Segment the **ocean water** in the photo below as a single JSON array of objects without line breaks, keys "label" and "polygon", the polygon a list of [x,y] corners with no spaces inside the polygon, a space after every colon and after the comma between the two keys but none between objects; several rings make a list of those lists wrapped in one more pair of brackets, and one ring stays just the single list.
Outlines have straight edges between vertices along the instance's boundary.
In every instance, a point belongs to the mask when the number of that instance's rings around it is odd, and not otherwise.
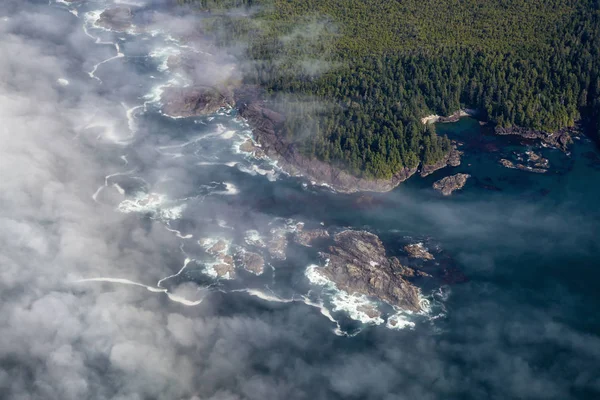
[{"label": "ocean water", "polygon": [[[239,145],[252,138],[251,128],[230,108],[212,115],[193,118],[171,118],[160,113],[160,91],[166,86],[186,83],[167,67],[166,58],[187,49],[165,29],[146,32],[110,32],[93,24],[106,5],[102,2],[56,3],[47,6],[72,13],[89,39],[90,55],[85,71],[76,71],[58,81],[67,96],[76,79],[93,79],[122,115],[122,125],[105,127],[101,115],[93,116],[88,128],[99,132],[98,156],[113,164],[89,200],[114,206],[115,212],[130,214],[142,227],[145,221],[158,222],[178,240],[173,253],[173,274],[147,286],[149,296],[167,295],[181,307],[199,307],[209,297],[218,316],[249,315],[290,330],[312,344],[311,354],[281,349],[282,357],[325,368],[346,363],[349,370],[367,353],[365,378],[375,373],[384,381],[378,386],[348,382],[320,393],[329,398],[382,398],[394,392],[421,397],[411,380],[426,382],[448,398],[544,398],[544,393],[593,399],[600,387],[598,357],[600,322],[600,268],[600,156],[596,147],[586,137],[577,137],[568,154],[517,138],[497,137],[469,117],[452,124],[438,124],[438,132],[460,142],[464,155],[460,166],[442,169],[425,178],[415,176],[390,193],[341,194],[284,173],[273,162],[240,152]],[[449,265],[467,279],[460,284],[441,280],[422,284],[424,311],[416,314],[378,304],[377,300],[339,291],[331,282],[320,281],[311,271],[324,265],[317,248],[306,248],[290,242],[282,253],[268,253],[271,238],[293,234],[300,222],[308,227],[324,227],[335,233],[347,229],[367,230],[381,236],[389,255],[398,256],[404,263],[420,266],[402,251],[404,244],[422,243],[435,253],[441,268]],[[208,250],[221,239],[226,245],[222,254],[232,255],[241,249],[266,255],[266,265],[261,275],[239,269],[219,277],[215,270],[219,255]],[[542,174],[503,167],[499,159],[524,160],[531,150],[550,160],[548,172]],[[446,198],[431,188],[434,181],[458,171],[472,175],[463,189]],[[366,304],[381,306],[382,317],[371,318],[357,309]],[[137,285],[110,277],[89,276],[88,282]],[[190,294],[176,289],[190,281],[202,289]],[[344,369],[332,369],[332,374],[344,374]],[[302,388],[318,382],[298,382]]]}]

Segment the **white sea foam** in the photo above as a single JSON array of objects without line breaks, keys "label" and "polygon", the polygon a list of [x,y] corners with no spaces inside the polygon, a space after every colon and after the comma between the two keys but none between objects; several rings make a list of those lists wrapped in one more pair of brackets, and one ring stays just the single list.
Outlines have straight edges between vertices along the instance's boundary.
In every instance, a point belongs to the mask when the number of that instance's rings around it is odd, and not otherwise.
[{"label": "white sea foam", "polygon": [[76,283],[97,282],[102,282],[111,283],[122,284],[141,287],[146,288],[148,291],[156,293],[165,293],[169,299],[178,303],[188,306],[194,306],[200,304],[202,301],[202,299],[198,300],[189,300],[177,295],[170,293],[167,289],[158,287],[151,286],[140,283],[126,279],[121,278],[101,277],[91,278],[77,280]]},{"label": "white sea foam", "polygon": [[265,176],[268,180],[272,182],[276,181],[278,177],[278,173],[276,171],[263,169],[259,167],[255,164],[252,164],[248,167],[242,164],[238,164],[237,167],[240,171],[248,174],[254,176],[258,175]]},{"label": "white sea foam", "polygon": [[365,295],[350,294],[337,288],[336,284],[325,277],[319,271],[320,266],[310,265],[306,270],[305,275],[310,282],[315,285],[322,286],[329,295],[333,307],[331,311],[336,312],[345,312],[351,318],[366,324],[373,324],[378,325],[384,322],[380,315],[370,317],[363,309],[371,309],[379,314],[377,304],[369,300]]},{"label": "white sea foam", "polygon": [[222,165],[230,167],[235,167],[238,163],[234,161],[230,162],[223,162],[225,163],[219,162],[213,162],[201,161],[203,162],[198,162],[197,165],[203,166],[207,166]]},{"label": "white sea foam", "polygon": [[204,237],[206,238],[201,238],[198,240],[198,244],[207,251],[209,249],[221,240],[227,244],[227,249],[229,246],[230,242],[228,239],[217,237],[219,238],[212,238]]},{"label": "white sea foam", "polygon": [[157,48],[150,52],[149,55],[152,58],[159,59],[159,64],[157,70],[163,72],[169,69],[168,66],[168,60],[170,56],[176,56],[181,54],[181,52],[178,48],[170,46],[166,46],[168,47],[163,47]]},{"label": "white sea foam", "polygon": [[220,138],[225,140],[232,139],[237,133],[236,131],[232,130],[228,130],[226,131],[220,135]]},{"label": "white sea foam", "polygon": [[398,313],[393,315],[389,316],[386,322],[386,327],[390,329],[394,329],[399,330],[409,328],[415,328],[415,323],[409,320],[411,313],[403,311],[399,311]]},{"label": "white sea foam", "polygon": [[157,282],[157,287],[159,288],[163,287],[160,285],[165,281],[172,278],[177,277],[184,271],[189,263],[196,260],[190,258],[186,258],[182,267],[177,273],[166,277],[161,279]]},{"label": "white sea foam", "polygon": [[330,312],[324,305],[322,302],[317,302],[313,301],[306,296],[302,296],[302,300],[305,304],[319,309],[322,315],[328,318],[331,322],[335,323],[336,327],[333,332],[338,336],[355,336],[358,332],[352,335],[342,330],[340,325],[338,321],[334,319]]},{"label": "white sea foam", "polygon": [[92,199],[96,202],[97,202],[97,198],[98,196],[102,191],[105,187],[106,186],[100,186],[94,193],[92,196]]},{"label": "white sea foam", "polygon": [[217,225],[222,228],[229,229],[230,229],[234,230],[235,228],[229,225],[228,225],[227,221],[219,219],[217,222]]},{"label": "white sea foam", "polygon": [[137,130],[137,125],[135,120],[136,116],[136,111],[140,109],[144,108],[144,104],[140,105],[129,108],[123,103],[121,103],[124,108],[125,108],[126,112],[126,117],[128,122],[128,126],[131,133],[134,134]]},{"label": "white sea foam", "polygon": [[114,182],[113,186],[121,195],[125,195],[125,191],[119,184],[115,183]]},{"label": "white sea foam", "polygon": [[168,227],[164,227],[170,232],[175,233],[176,236],[182,239],[189,239],[193,238],[193,235],[191,234],[181,235],[183,234],[179,231],[174,229],[172,229]]},{"label": "white sea foam", "polygon": [[284,303],[290,303],[298,300],[294,298],[288,299],[282,298],[272,293],[268,293],[255,289],[249,288],[244,289],[236,289],[231,292],[243,292],[266,301]]},{"label": "white sea foam", "polygon": [[136,192],[133,198],[124,200],[118,205],[117,210],[124,213],[149,213],[158,219],[172,220],[181,218],[183,212],[185,208],[185,204],[177,205],[167,199],[165,195],[153,193]]},{"label": "white sea foam", "polygon": [[266,247],[266,245],[262,237],[258,231],[256,230],[249,230],[245,232],[244,240],[246,244],[262,248]]},{"label": "white sea foam", "polygon": [[229,195],[235,195],[239,194],[239,190],[233,183],[227,182],[223,182],[224,187],[225,185],[225,190],[221,191],[213,192],[214,194]]},{"label": "white sea foam", "polygon": [[102,277],[93,278],[81,279],[76,281],[77,283],[94,282],[102,282],[123,284],[142,287],[152,292],[158,293],[161,292],[165,292],[168,290],[163,288],[151,286],[133,281],[128,279],[120,278]]}]

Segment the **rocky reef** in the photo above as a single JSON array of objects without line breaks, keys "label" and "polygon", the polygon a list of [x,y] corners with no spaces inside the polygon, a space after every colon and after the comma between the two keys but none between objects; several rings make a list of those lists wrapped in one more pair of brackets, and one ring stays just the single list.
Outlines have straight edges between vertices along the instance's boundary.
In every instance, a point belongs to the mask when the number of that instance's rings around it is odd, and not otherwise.
[{"label": "rocky reef", "polygon": [[445,196],[451,195],[454,191],[462,189],[466,183],[467,179],[471,176],[469,174],[459,173],[454,175],[445,177],[433,183],[433,188],[439,191]]},{"label": "rocky reef", "polygon": [[369,296],[405,310],[420,311],[420,290],[406,278],[428,275],[419,271],[402,265],[398,259],[394,257],[388,258],[384,247],[379,237],[369,232],[361,231],[346,230],[335,235],[333,239],[334,243],[321,256],[328,260],[325,267],[319,268],[316,271],[327,279],[335,283],[337,288],[351,294],[357,294]]},{"label": "rocky reef", "polygon": [[523,155],[517,155],[517,159],[521,162],[516,163],[510,160],[506,159],[499,159],[500,164],[507,168],[537,173],[546,173],[550,165],[549,160],[536,153],[533,151],[528,151],[524,154],[527,156],[527,160]]}]

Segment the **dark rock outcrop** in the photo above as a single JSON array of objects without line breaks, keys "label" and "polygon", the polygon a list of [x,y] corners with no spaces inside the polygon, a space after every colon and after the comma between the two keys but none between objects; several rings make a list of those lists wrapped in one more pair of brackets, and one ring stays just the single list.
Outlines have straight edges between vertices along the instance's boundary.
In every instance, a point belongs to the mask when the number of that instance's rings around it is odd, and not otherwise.
[{"label": "dark rock outcrop", "polygon": [[572,135],[576,133],[576,128],[572,127],[564,128],[553,133],[549,133],[537,130],[527,128],[517,127],[506,128],[496,127],[494,132],[499,135],[516,135],[526,139],[535,140],[539,140],[546,144],[560,149],[567,152],[568,147],[572,142]]},{"label": "dark rock outcrop", "polygon": [[132,27],[132,20],[133,16],[131,8],[123,6],[117,6],[105,10],[101,13],[99,18],[96,23],[97,25],[110,30],[122,32],[122,31],[126,31]]},{"label": "dark rock outcrop", "polygon": [[334,235],[334,243],[327,252],[320,254],[329,260],[325,267],[315,270],[327,279],[335,283],[338,289],[343,290],[351,294],[359,294],[369,296],[406,310],[417,311],[421,310],[418,288],[405,278],[414,276],[427,275],[408,267],[402,266],[398,259],[394,257],[388,258],[384,247],[380,239],[375,235],[367,232],[348,230]]},{"label": "dark rock outcrop", "polygon": [[166,115],[173,117],[190,117],[210,114],[215,112],[229,104],[230,99],[218,89],[213,87],[196,85],[189,87],[169,87],[164,90],[161,96],[162,112]]},{"label": "dark rock outcrop", "polygon": [[466,183],[467,179],[471,176],[468,174],[458,173],[458,174],[450,176],[445,177],[437,181],[433,184],[433,188],[441,192],[445,196],[449,195],[456,190],[462,189]]}]

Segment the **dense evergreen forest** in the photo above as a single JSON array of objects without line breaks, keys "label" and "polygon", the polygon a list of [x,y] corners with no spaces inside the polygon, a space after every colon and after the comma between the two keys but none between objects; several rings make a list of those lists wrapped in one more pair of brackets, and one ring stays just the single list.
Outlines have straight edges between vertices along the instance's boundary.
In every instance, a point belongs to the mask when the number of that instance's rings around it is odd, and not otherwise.
[{"label": "dense evergreen forest", "polygon": [[582,119],[594,134],[600,136],[600,0],[186,0],[179,0],[211,12],[206,28],[220,46],[239,48],[240,42],[246,46],[242,59],[244,82],[264,87],[271,101],[287,115],[287,122],[283,134],[306,154],[337,164],[355,174],[370,177],[389,177],[401,168],[439,161],[450,148],[449,139],[437,137],[434,127],[425,127],[419,119],[429,114],[447,115],[461,108],[477,109],[481,119],[502,127],[521,126],[551,133]]}]

